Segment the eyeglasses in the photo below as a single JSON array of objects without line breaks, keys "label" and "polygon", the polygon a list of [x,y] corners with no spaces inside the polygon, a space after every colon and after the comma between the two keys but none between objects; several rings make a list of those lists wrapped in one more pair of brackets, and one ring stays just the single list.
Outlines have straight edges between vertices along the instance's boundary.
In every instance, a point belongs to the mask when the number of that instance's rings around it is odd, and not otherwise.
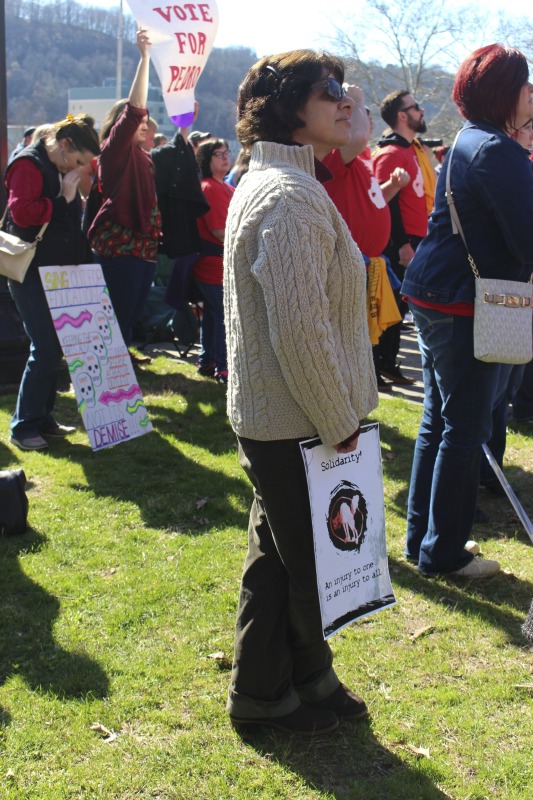
[{"label": "eyeglasses", "polygon": [[421,109],[419,103],[415,103],[411,105],[400,109],[400,111],[401,111],[405,112],[410,110],[413,109],[416,111],[420,111]]},{"label": "eyeglasses", "polygon": [[218,158],[225,158],[230,156],[230,151],[228,150],[218,150],[213,153],[212,156]]},{"label": "eyeglasses", "polygon": [[339,102],[347,93],[341,83],[336,79],[330,76],[313,85],[313,91],[321,89],[325,90],[325,92],[329,99]]}]

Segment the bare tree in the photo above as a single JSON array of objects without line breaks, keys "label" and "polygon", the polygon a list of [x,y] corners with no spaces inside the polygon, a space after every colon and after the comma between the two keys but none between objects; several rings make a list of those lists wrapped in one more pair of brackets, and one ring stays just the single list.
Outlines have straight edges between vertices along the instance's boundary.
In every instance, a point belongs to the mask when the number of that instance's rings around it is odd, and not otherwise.
[{"label": "bare tree", "polygon": [[370,104],[378,106],[385,95],[398,88],[405,88],[425,106],[432,133],[447,137],[458,127],[460,121],[450,97],[454,73],[458,64],[470,51],[481,44],[480,37],[488,36],[475,6],[467,6],[457,10],[444,0],[433,2],[426,0],[364,0],[364,10],[355,18],[347,19],[342,28],[338,27],[334,47],[345,57],[348,67],[348,78],[357,82],[363,87]]}]

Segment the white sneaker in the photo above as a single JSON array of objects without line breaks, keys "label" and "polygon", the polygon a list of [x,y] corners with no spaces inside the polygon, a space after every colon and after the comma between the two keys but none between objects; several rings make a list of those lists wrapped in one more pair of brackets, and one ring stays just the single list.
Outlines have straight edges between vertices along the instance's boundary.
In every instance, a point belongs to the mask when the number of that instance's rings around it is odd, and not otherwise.
[{"label": "white sneaker", "polygon": [[471,554],[475,556],[479,554],[480,552],[480,547],[477,542],[473,541],[474,540],[470,540],[465,543],[464,549]]},{"label": "white sneaker", "polygon": [[496,573],[500,570],[500,563],[494,560],[484,559],[478,556],[475,556],[472,561],[462,568],[448,574],[456,576],[461,576],[475,578],[481,578],[488,577]]}]

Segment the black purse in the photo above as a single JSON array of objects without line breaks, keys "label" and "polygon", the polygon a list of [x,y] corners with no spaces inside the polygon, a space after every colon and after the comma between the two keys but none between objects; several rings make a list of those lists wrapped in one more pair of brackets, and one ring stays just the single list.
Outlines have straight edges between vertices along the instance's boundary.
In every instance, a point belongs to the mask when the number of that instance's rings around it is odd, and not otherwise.
[{"label": "black purse", "polygon": [[25,491],[26,477],[23,469],[0,471],[0,536],[20,535],[26,532],[27,528],[28,500]]}]

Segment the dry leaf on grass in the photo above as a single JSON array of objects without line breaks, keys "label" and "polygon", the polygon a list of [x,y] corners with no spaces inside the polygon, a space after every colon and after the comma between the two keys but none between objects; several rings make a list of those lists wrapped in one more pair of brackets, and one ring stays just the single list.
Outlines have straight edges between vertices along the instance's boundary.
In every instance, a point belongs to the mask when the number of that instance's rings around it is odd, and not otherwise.
[{"label": "dry leaf on grass", "polygon": [[429,748],[417,747],[402,740],[398,740],[400,741],[394,742],[394,745],[399,746],[407,750],[415,755],[419,757],[431,758]]},{"label": "dry leaf on grass", "polygon": [[201,509],[209,502],[209,498],[207,497],[203,497],[195,501],[195,505],[197,510]]},{"label": "dry leaf on grass", "polygon": [[222,651],[218,651],[208,655],[207,658],[211,659],[217,662],[217,666],[221,669],[230,669],[232,666],[232,661]]},{"label": "dry leaf on grass", "polygon": [[90,729],[96,732],[101,734],[105,737],[107,737],[103,739],[104,742],[109,743],[113,741],[117,738],[117,734],[113,731],[108,729],[100,723],[98,722],[91,725]]},{"label": "dry leaf on grass", "polygon": [[414,754],[420,757],[425,757],[430,759],[430,752],[428,748],[417,747],[413,745],[408,744],[404,747]]},{"label": "dry leaf on grass", "polygon": [[412,633],[409,637],[413,641],[421,637],[434,631],[435,627],[432,625],[419,628]]}]

